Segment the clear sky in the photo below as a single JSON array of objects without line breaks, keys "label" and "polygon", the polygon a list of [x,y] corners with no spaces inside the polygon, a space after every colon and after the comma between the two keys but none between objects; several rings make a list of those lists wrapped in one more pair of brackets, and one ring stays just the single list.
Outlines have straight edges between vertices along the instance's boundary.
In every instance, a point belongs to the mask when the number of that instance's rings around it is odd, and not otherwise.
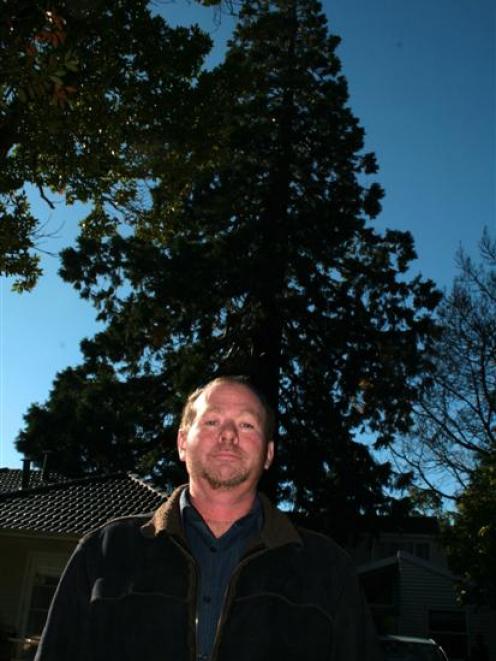
[{"label": "clear sky", "polygon": [[[343,37],[338,52],[350,87],[350,105],[366,131],[366,150],[375,151],[381,168],[378,179],[386,191],[383,212],[375,224],[413,232],[419,257],[411,269],[433,279],[442,288],[449,287],[455,274],[454,256],[460,244],[471,254],[477,257],[477,244],[485,225],[496,235],[496,123],[495,61],[496,5],[493,0],[325,0],[324,6],[332,32]],[[43,255],[45,274],[32,294],[11,294],[9,281],[0,282],[0,466],[20,467],[21,458],[14,449],[14,440],[23,423],[22,417],[31,403],[46,401],[56,372],[80,361],[79,341],[94,334],[97,327],[91,305],[79,299],[77,293],[57,276],[58,257]],[[215,22],[213,10],[200,8],[187,0],[153,3],[171,23],[199,22],[209,32],[216,43],[212,61],[220,57],[232,22],[225,17],[219,27]],[[82,209],[59,206],[55,212],[40,204],[37,211],[52,236],[43,241],[42,248],[55,253],[72,242],[77,233],[77,220],[83,216]]]}]

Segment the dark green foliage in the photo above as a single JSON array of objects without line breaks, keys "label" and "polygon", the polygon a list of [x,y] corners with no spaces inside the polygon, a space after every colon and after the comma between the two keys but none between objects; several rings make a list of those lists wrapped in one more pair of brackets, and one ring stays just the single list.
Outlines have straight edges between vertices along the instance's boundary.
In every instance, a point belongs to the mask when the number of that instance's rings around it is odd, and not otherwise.
[{"label": "dark green foliage", "polygon": [[459,596],[462,603],[475,603],[496,609],[496,462],[494,455],[483,460],[473,472],[470,483],[457,502],[457,511],[450,523],[445,526],[443,536],[451,568],[462,580],[459,585]]},{"label": "dark green foliage", "polygon": [[0,272],[6,277],[12,276],[22,278],[17,283],[17,289],[22,290],[32,288],[41,273],[38,256],[31,252],[36,234],[37,222],[29,210],[29,204],[24,193],[15,192],[5,195],[0,195]]},{"label": "dark green foliage", "polygon": [[[47,406],[32,405],[28,411],[29,429],[19,435],[18,445],[31,444],[35,438],[36,446],[48,454],[49,465],[64,475],[79,476],[95,472],[110,472],[116,470],[129,470],[144,474],[151,470],[150,462],[154,463],[159,458],[165,464],[169,458],[169,485],[174,483],[182,473],[178,468],[174,457],[167,457],[167,444],[166,432],[156,434],[161,427],[164,415],[163,404],[171,394],[160,380],[148,377],[130,378],[124,382],[119,380],[114,370],[107,366],[101,366],[94,374],[86,367],[68,368],[56,377]],[[159,457],[149,450],[152,443]]]},{"label": "dark green foliage", "polygon": [[[154,453],[162,437],[169,444],[152,472],[157,481],[169,480],[178,410],[189,390],[219,373],[249,373],[278,411],[277,466],[264,488],[337,531],[339,520],[329,520],[328,511],[341,512],[348,531],[358,513],[373,514],[390,506],[382,488],[392,482],[390,465],[375,463],[366,447],[355,440],[359,432],[369,431],[381,446],[392,442],[396,432],[408,430],[417,387],[430,366],[429,348],[434,327],[429,317],[439,298],[431,282],[408,278],[406,271],[415,255],[410,234],[387,230],[382,237],[370,227],[370,220],[380,211],[381,187],[366,177],[377,170],[374,156],[363,151],[364,133],[348,106],[347,86],[335,51],[340,39],[329,35],[320,4],[311,0],[247,1],[224,63],[199,81],[203,96],[215,99],[199,120],[209,156],[179,190],[170,170],[165,169],[150,182],[149,205],[109,235],[81,235],[76,248],[64,252],[62,275],[92,301],[107,329],[83,345],[88,389],[98,386],[101,368],[113,369],[120,380],[143,379],[143,390],[134,393],[145,411],[151,400],[165,418],[165,433],[159,425],[150,435],[147,448]],[[42,451],[33,430],[39,410],[26,416],[27,427],[18,448],[39,457]],[[147,384],[163,384],[160,403],[148,395]],[[111,447],[101,442],[99,451],[112,455]]]},{"label": "dark green foliage", "polygon": [[95,232],[112,232],[112,224],[99,224],[98,209],[106,203],[123,210],[132,202],[137,205],[136,191],[139,181],[155,176],[157,166],[166,167],[168,162],[187,168],[187,160],[178,154],[187,152],[194,140],[193,91],[192,83],[210,46],[210,40],[196,29],[170,29],[160,17],[152,16],[144,0],[57,0],[49,5],[37,0],[2,0],[0,12],[0,203],[13,209],[10,218],[1,208],[0,245],[0,272],[17,278],[16,285],[20,290],[33,288],[39,273],[36,255],[37,223],[32,219],[31,227],[26,228],[25,211],[15,208],[14,198],[27,183],[36,186],[49,205],[54,192],[61,193],[69,205],[76,200],[93,202],[96,210],[87,225]]}]

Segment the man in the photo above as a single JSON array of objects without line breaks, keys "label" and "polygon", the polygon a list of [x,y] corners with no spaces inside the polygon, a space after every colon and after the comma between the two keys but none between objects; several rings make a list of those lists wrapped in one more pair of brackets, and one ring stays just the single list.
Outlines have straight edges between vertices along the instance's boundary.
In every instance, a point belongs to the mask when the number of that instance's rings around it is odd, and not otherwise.
[{"label": "man", "polygon": [[67,567],[54,599],[36,659],[40,661],[262,661],[371,661],[380,658],[373,628],[348,556],[328,538],[316,533],[298,529],[257,490],[258,480],[274,459],[273,415],[261,395],[240,378],[225,377],[214,380],[191,395],[185,405],[178,437],[179,458],[185,462],[189,478],[188,486],[177,489],[152,517],[130,517],[112,522],[83,539]]}]

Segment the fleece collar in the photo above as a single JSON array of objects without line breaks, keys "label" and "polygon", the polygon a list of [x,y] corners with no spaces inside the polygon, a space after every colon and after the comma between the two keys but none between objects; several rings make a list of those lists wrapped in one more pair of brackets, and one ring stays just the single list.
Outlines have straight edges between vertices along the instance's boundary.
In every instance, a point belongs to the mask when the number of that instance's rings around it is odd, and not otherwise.
[{"label": "fleece collar", "polygon": [[[265,495],[260,493],[259,495],[262,505],[264,517],[264,523],[260,535],[261,540],[266,547],[274,548],[291,543],[302,544],[302,540],[296,529],[285,514],[276,508]],[[170,496],[155,512],[150,520],[142,526],[142,532],[147,537],[155,537],[161,533],[166,533],[180,538],[186,541],[180,513],[179,501],[181,493],[188,485],[182,485],[174,490]]]}]

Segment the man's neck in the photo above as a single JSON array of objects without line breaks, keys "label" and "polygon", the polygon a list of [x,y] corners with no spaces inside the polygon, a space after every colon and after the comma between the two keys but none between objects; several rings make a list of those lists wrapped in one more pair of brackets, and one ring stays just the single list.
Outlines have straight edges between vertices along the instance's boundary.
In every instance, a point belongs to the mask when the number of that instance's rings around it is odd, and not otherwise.
[{"label": "man's neck", "polygon": [[217,537],[222,536],[235,522],[243,517],[250,512],[256,497],[256,491],[250,491],[246,492],[229,489],[204,489],[197,485],[190,483],[189,490],[189,494],[191,502],[205,521],[212,532]]}]

